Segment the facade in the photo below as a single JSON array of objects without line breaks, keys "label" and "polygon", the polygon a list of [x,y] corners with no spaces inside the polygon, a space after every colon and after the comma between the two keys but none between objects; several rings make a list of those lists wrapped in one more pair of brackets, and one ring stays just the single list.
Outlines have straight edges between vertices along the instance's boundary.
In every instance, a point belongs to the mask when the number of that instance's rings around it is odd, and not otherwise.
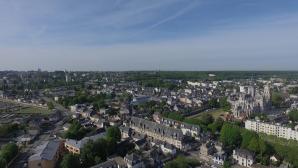
[{"label": "facade", "polygon": [[48,141],[42,145],[37,147],[35,151],[35,154],[29,157],[28,162],[28,168],[41,168],[39,167],[46,168],[55,168],[56,166],[56,164],[59,158],[63,148],[63,144],[62,141],[58,140],[50,140],[52,141]]},{"label": "facade", "polygon": [[86,137],[81,140],[67,139],[66,140],[64,144],[64,145],[67,150],[68,151],[73,154],[80,154],[81,147],[82,149],[84,145],[90,140],[94,141],[105,136],[105,133],[101,133],[93,136],[87,137]]},{"label": "facade", "polygon": [[127,154],[124,158],[125,163],[126,161],[127,167],[128,168],[143,168],[145,167],[143,162],[139,156],[133,153],[131,154]]},{"label": "facade", "polygon": [[218,165],[224,165],[224,161],[225,161],[227,157],[225,153],[226,152],[217,152],[219,153],[215,153],[213,156],[213,160],[212,158],[213,162],[214,163]]},{"label": "facade", "polygon": [[97,165],[90,167],[93,168],[127,168],[127,164],[125,163],[123,158],[121,157],[115,157],[113,158],[112,158],[104,162]]},{"label": "facade", "polygon": [[253,86],[240,86],[240,93],[238,93],[235,97],[231,97],[230,96],[229,101],[231,104],[231,109],[235,118],[246,118],[250,116],[251,114],[261,112],[266,112],[271,106],[271,95],[270,88],[267,84],[262,91],[262,92],[258,90]]},{"label": "facade", "polygon": [[164,154],[168,154],[175,155],[176,153],[176,148],[172,145],[165,143],[166,144],[162,144],[160,148],[161,148],[161,149]]},{"label": "facade", "polygon": [[254,159],[254,154],[247,150],[241,149],[235,149],[237,150],[233,150],[233,156],[232,156],[233,158],[236,162],[238,164],[245,167],[251,167],[255,160]]},{"label": "facade", "polygon": [[182,131],[179,129],[174,128],[170,127],[150,121],[140,118],[135,117],[131,117],[130,126],[131,128],[137,132],[141,133],[153,138],[167,143],[173,145],[177,148],[181,150],[187,150],[188,148],[185,142],[185,138],[186,138]]},{"label": "facade", "polygon": [[120,126],[119,129],[121,133],[121,137],[122,139],[126,139],[130,137],[132,133],[131,129],[128,127],[124,126]]},{"label": "facade", "polygon": [[264,133],[269,135],[273,135],[282,138],[294,140],[298,140],[298,131],[292,129],[284,126],[278,125],[280,124],[267,123],[259,121],[251,120],[246,120],[245,123],[245,127],[246,129],[260,133]]}]

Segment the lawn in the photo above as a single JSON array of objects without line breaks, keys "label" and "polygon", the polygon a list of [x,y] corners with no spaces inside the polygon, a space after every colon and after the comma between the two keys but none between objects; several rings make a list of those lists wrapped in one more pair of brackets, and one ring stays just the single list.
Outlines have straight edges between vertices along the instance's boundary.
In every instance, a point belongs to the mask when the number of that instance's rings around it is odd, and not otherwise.
[{"label": "lawn", "polygon": [[228,112],[226,112],[222,109],[214,109],[216,110],[211,110],[202,112],[198,114],[191,116],[187,117],[190,118],[195,119],[193,118],[199,119],[202,115],[207,114],[211,114],[213,117],[214,118],[216,119],[220,117],[222,117]]},{"label": "lawn", "polygon": [[23,107],[19,110],[15,111],[16,113],[31,114],[40,114],[47,115],[51,113],[51,111],[47,109],[43,108],[33,107]]}]

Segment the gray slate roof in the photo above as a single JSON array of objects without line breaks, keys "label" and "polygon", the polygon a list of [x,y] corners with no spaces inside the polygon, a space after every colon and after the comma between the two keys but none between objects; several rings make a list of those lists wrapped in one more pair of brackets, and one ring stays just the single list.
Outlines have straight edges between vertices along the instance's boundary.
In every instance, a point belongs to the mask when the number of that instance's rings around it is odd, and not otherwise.
[{"label": "gray slate roof", "polygon": [[165,126],[165,125],[160,124],[147,120],[140,118],[135,117],[131,117],[131,124],[135,126],[151,132],[156,132],[154,133],[160,134],[163,136],[175,139],[182,140],[183,140],[184,136],[182,131],[179,129],[174,128]]},{"label": "gray slate roof", "polygon": [[56,153],[59,149],[60,144],[60,140],[51,140],[39,146],[35,149],[35,154],[29,157],[29,161],[36,160],[53,160],[56,154]]},{"label": "gray slate roof", "polygon": [[89,140],[94,141],[100,138],[102,138],[106,135],[105,131],[104,133],[100,133],[89,137],[85,137],[82,139],[78,141],[73,139],[66,139],[65,143],[80,149],[86,144]]}]

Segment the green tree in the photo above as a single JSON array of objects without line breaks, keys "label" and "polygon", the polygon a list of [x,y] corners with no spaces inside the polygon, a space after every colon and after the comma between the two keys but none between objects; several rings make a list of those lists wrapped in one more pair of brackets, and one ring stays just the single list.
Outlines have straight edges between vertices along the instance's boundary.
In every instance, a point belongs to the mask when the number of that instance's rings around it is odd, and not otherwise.
[{"label": "green tree", "polygon": [[74,139],[78,140],[83,138],[86,134],[87,132],[88,134],[88,129],[87,129],[83,127],[82,126],[79,122],[75,120],[75,121],[72,122],[70,126],[68,131],[65,134],[65,138]]},{"label": "green tree", "polygon": [[231,104],[227,101],[227,97],[223,97],[219,99],[219,106],[225,111],[230,111],[231,107]]},{"label": "green tree", "polygon": [[200,165],[200,163],[198,161],[191,159],[186,158],[182,156],[178,156],[177,158],[167,163],[166,162],[165,168],[187,168],[196,167]]},{"label": "green tree", "polygon": [[48,109],[52,110],[53,108],[54,110],[54,104],[52,102],[48,102],[47,105]]},{"label": "green tree", "polygon": [[11,161],[18,153],[18,148],[16,144],[14,143],[9,143],[3,146],[2,147],[0,153],[0,157],[4,158],[6,161],[7,162]]},{"label": "green tree", "polygon": [[4,168],[7,167],[7,163],[5,159],[2,157],[0,157],[0,168]]},{"label": "green tree", "polygon": [[200,119],[202,124],[206,125],[206,126],[212,123],[213,123],[214,119],[215,118],[211,117],[213,116],[207,113],[206,113],[202,115]]},{"label": "green tree", "polygon": [[217,99],[212,99],[208,101],[208,107],[211,108],[216,108],[220,107],[220,105]]},{"label": "green tree", "polygon": [[82,162],[83,167],[89,167],[95,164],[95,158],[96,156],[94,150],[95,152],[95,145],[93,141],[88,141],[83,147],[80,152],[80,158]]},{"label": "green tree", "polygon": [[295,110],[291,110],[288,115],[291,121],[297,122],[298,120],[298,111],[296,108]]},{"label": "green tree", "polygon": [[259,151],[259,142],[257,138],[255,137],[253,137],[250,141],[249,146],[248,144],[247,149],[253,152],[258,153]]},{"label": "green tree", "polygon": [[278,107],[280,107],[283,101],[283,97],[281,93],[275,92],[273,92],[272,97],[272,102],[273,106]]},{"label": "green tree", "polygon": [[247,130],[242,130],[241,133],[242,138],[241,147],[244,148],[248,148],[248,146],[249,146],[252,139],[254,138],[258,138],[258,135],[255,133],[251,131]]},{"label": "green tree", "polygon": [[67,154],[63,156],[63,159],[60,165],[61,168],[80,168],[80,161],[78,156],[76,155],[71,154]]},{"label": "green tree", "polygon": [[109,127],[107,131],[107,137],[113,138],[116,142],[119,142],[121,139],[121,133],[118,127],[112,126],[113,127]]},{"label": "green tree", "polygon": [[224,122],[222,118],[218,118],[216,121],[211,124],[208,125],[208,129],[211,130],[212,133],[216,133],[216,132],[221,130],[222,127]]},{"label": "green tree", "polygon": [[229,123],[224,123],[224,124],[221,130],[220,135],[220,140],[224,145],[225,146],[229,148],[234,148],[239,146],[241,142],[242,136],[241,138],[240,128],[237,126],[233,125]]}]

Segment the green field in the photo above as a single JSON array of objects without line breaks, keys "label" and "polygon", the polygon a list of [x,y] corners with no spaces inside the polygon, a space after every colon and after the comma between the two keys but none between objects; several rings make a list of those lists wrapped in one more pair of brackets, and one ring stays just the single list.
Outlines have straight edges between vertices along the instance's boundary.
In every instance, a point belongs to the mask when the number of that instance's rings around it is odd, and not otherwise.
[{"label": "green field", "polygon": [[200,117],[205,114],[209,114],[213,116],[213,118],[217,119],[217,118],[221,117],[225,117],[223,116],[228,112],[226,112],[222,109],[214,109],[216,110],[205,111],[195,115],[187,117],[189,118],[196,119],[202,118]]},{"label": "green field", "polygon": [[19,110],[14,112],[18,113],[31,114],[40,114],[47,115],[51,113],[51,111],[47,109],[43,108],[33,107],[23,107]]}]

